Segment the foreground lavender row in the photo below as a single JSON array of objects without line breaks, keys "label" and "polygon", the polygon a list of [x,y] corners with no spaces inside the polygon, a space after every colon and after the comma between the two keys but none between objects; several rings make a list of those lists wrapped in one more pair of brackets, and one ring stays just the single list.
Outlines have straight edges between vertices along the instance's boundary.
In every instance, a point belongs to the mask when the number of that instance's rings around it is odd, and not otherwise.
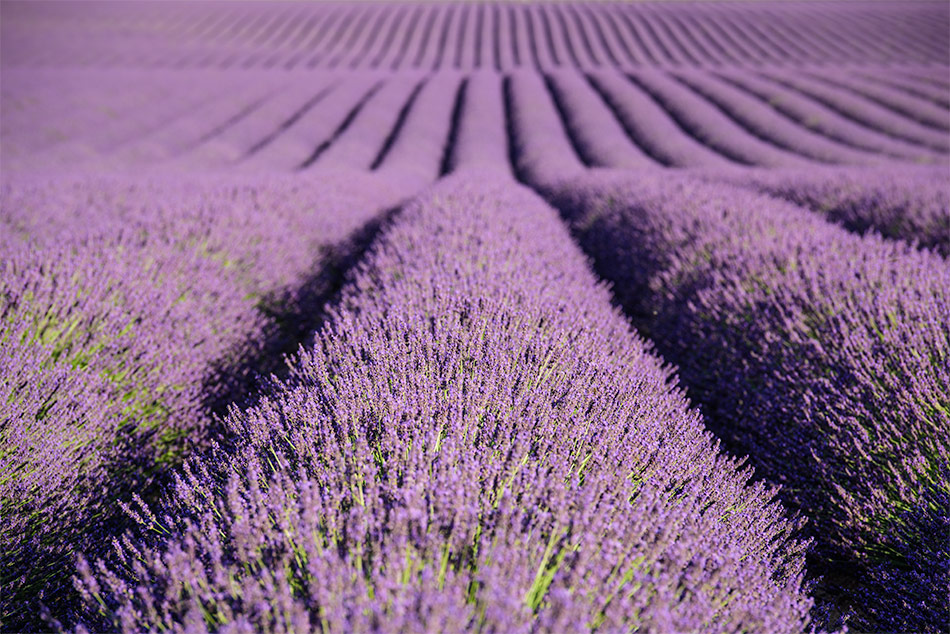
[{"label": "foreground lavender row", "polygon": [[345,255],[347,238],[399,199],[398,188],[360,174],[342,172],[336,176],[349,184],[316,188],[298,181],[277,178],[240,186],[212,179],[133,181],[118,179],[41,180],[5,188],[0,206],[0,417],[3,421],[1,461],[4,530],[0,553],[3,582],[0,616],[4,625],[39,628],[40,601],[57,613],[75,599],[70,580],[77,552],[100,552],[117,517],[116,501],[153,488],[155,479],[208,439],[213,411],[250,389],[249,377],[279,367],[281,353],[312,330],[314,312],[333,287],[333,269]]},{"label": "foreground lavender row", "polygon": [[632,178],[622,174],[603,174],[543,187],[553,202],[565,212],[582,244],[596,260],[598,271],[614,282],[618,298],[665,357],[680,366],[684,384],[733,451],[749,456],[761,474],[782,487],[782,498],[808,516],[817,545],[814,564],[828,574],[829,589],[847,607],[858,608],[857,624],[871,631],[938,631],[948,622],[950,549],[946,538],[950,525],[950,269],[943,258],[871,237],[854,237],[800,209],[739,189],[666,176]]},{"label": "foreground lavender row", "polygon": [[163,626],[198,632],[223,627],[259,631],[561,631],[626,629],[797,632],[805,625],[810,601],[801,593],[803,548],[788,537],[792,527],[763,485],[748,485],[749,473],[720,455],[698,416],[669,384],[670,372],[632,335],[552,211],[529,191],[507,183],[484,187],[478,174],[452,177],[406,207],[360,267],[312,348],[302,350],[287,381],[276,383],[258,405],[227,417],[233,441],[189,462],[163,504],[129,510],[142,526],[104,563],[81,563],[82,591],[102,621],[129,633]]}]

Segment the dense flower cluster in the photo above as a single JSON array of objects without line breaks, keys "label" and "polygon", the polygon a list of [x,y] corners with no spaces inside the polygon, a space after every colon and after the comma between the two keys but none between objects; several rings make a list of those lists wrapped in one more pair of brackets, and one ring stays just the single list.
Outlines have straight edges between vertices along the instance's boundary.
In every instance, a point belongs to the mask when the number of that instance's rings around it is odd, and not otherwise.
[{"label": "dense flower cluster", "polygon": [[250,388],[249,373],[279,368],[279,353],[307,333],[322,296],[332,291],[334,269],[345,251],[348,236],[396,201],[383,181],[351,176],[350,187],[316,187],[277,178],[257,184],[228,185],[224,182],[176,180],[174,189],[158,180],[139,183],[110,179],[24,182],[4,189],[2,214],[4,257],[0,266],[0,417],[3,421],[0,472],[3,478],[2,615],[4,622],[37,624],[41,601],[51,606],[61,601],[73,570],[72,559],[80,551],[97,552],[119,500],[149,488],[152,480],[196,446],[204,444],[214,410]]},{"label": "dense flower cluster", "polygon": [[924,169],[891,167],[884,169],[843,169],[815,171],[803,170],[747,170],[740,175],[733,173],[720,176],[716,179],[756,189],[811,209],[850,230],[862,233],[873,231],[889,238],[901,239],[936,251],[945,256],[950,255],[950,189],[947,185],[945,168]]},{"label": "dense flower cluster", "polygon": [[[761,474],[783,487],[783,499],[808,514],[822,563],[865,567],[864,608],[875,628],[937,631],[947,620],[947,576],[950,565],[948,492],[950,445],[950,268],[941,256],[871,236],[854,236],[802,209],[742,189],[665,175],[632,177],[619,173],[583,177],[547,189],[553,202],[567,214],[578,237],[641,329],[667,358],[678,365],[683,382],[733,450],[749,455]],[[897,593],[904,608],[897,614],[886,609]]]},{"label": "dense flower cluster", "polygon": [[140,535],[118,539],[110,562],[83,563],[81,589],[105,620],[130,633],[144,629],[292,631],[567,631],[639,627],[667,631],[802,630],[810,603],[801,592],[803,556],[767,487],[748,484],[749,472],[721,455],[696,414],[670,383],[670,371],[628,330],[553,211],[532,193],[511,184],[479,185],[479,174],[452,177],[409,204],[360,266],[312,348],[302,350],[287,381],[277,382],[257,406],[230,414],[226,423],[236,440],[188,463],[161,507],[132,506],[129,511],[141,525]]}]

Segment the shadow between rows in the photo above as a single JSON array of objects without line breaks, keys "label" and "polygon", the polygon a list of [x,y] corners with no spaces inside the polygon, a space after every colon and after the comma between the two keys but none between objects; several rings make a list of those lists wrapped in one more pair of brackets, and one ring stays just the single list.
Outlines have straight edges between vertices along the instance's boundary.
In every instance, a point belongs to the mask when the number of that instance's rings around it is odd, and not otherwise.
[{"label": "shadow between rows", "polygon": [[219,422],[232,407],[246,408],[258,401],[262,390],[271,382],[272,377],[281,378],[287,374],[287,356],[310,344],[325,324],[331,307],[335,305],[340,293],[369,249],[403,208],[400,204],[385,209],[345,240],[321,247],[320,264],[296,288],[282,290],[265,296],[259,303],[259,310],[271,320],[272,326],[263,340],[250,339],[239,345],[238,362],[220,362],[213,365],[205,380],[202,392],[207,395],[203,410],[219,421],[209,430],[208,437],[225,434]]},{"label": "shadow between rows", "polygon": [[[654,353],[676,368],[675,380],[689,398],[691,405],[702,412],[706,427],[721,441],[721,451],[739,460],[748,459],[755,465],[757,456],[749,453],[748,448],[735,442],[730,431],[731,417],[719,414],[716,401],[698,398],[705,378],[694,373],[684,373],[673,350],[666,346],[654,327],[656,306],[644,301],[642,280],[646,278],[646,273],[660,263],[644,261],[631,270],[624,272],[594,250],[588,236],[593,226],[587,226],[583,232],[572,220],[587,216],[584,204],[573,206],[557,196],[557,183],[548,183],[526,166],[525,144],[520,142],[513,115],[514,101],[511,91],[511,77],[505,77],[503,91],[509,160],[517,181],[535,192],[556,210],[567,226],[575,243],[590,259],[590,267],[600,279],[608,281],[612,288],[612,303],[625,314],[630,324],[640,336],[651,343]],[[812,619],[822,627],[837,630],[854,607],[847,589],[857,587],[861,571],[843,569],[840,562],[823,560],[813,549],[807,558],[806,579],[811,595],[816,601],[811,613]],[[675,308],[683,309],[699,289],[700,281],[688,288],[684,287]],[[568,128],[565,133],[578,157],[583,157],[583,150]],[[765,481],[763,471],[756,471],[752,481]],[[728,395],[719,394],[719,398],[728,399]],[[808,537],[807,531],[799,537]],[[608,234],[610,229],[601,227]]]},{"label": "shadow between rows", "polygon": [[[90,562],[108,556],[112,542],[133,526],[133,521],[120,509],[119,502],[130,502],[133,491],[149,505],[157,503],[173,484],[173,476],[185,460],[202,458],[213,439],[219,446],[228,447],[236,441],[229,436],[225,419],[230,409],[251,407],[261,398],[269,384],[288,373],[287,357],[311,342],[327,321],[330,309],[366,252],[402,208],[402,203],[386,208],[344,240],[321,247],[313,270],[296,286],[268,294],[259,300],[258,307],[270,323],[263,337],[251,333],[207,369],[201,390],[203,397],[200,409],[210,424],[186,439],[177,458],[166,464],[147,466],[140,450],[158,430],[136,436],[126,449],[119,449],[108,469],[104,485],[99,485],[100,493],[113,499],[112,512],[84,527],[67,527],[61,537],[65,549],[58,554],[39,549],[34,554],[39,564],[29,574],[27,585],[41,590],[24,596],[24,610],[3,625],[3,631],[64,631],[90,616],[69,578],[75,573],[74,559],[80,552]],[[77,530],[86,535],[85,545],[74,549],[70,543]]]}]

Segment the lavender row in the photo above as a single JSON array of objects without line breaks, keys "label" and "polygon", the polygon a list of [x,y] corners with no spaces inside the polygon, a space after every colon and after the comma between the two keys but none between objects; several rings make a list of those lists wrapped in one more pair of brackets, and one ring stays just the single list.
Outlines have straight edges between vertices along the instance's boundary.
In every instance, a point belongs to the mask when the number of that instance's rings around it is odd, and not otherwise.
[{"label": "lavender row", "polygon": [[[32,113],[26,106],[34,97],[47,105],[59,98],[59,81],[74,80],[69,73],[43,73],[51,83],[41,89],[24,73],[14,73],[4,105],[13,113],[5,118],[3,158],[10,170],[140,169],[144,166],[172,170],[253,170],[284,171],[321,166],[348,166],[377,170],[391,148],[420,131],[428,140],[412,153],[426,163],[444,161],[450,126],[463,124],[467,110],[455,107],[462,84],[480,75],[354,72],[344,77],[326,73],[270,75],[246,71],[246,77],[233,73],[162,72],[140,78],[127,77],[119,94],[135,103],[102,121],[100,110],[111,108],[116,79],[100,72],[81,75],[104,92],[98,103],[75,85],[70,101],[88,100],[76,114],[45,106]],[[877,131],[853,121],[815,98],[750,73],[722,73],[715,76],[685,70],[674,74],[641,72],[628,76],[610,70],[583,74],[568,70],[544,74],[541,90],[549,95],[587,166],[632,167],[820,166],[827,163],[869,165],[903,161],[945,164],[948,153],[891,136],[890,123],[918,124],[887,109]],[[851,105],[882,107],[858,95],[849,95]],[[181,81],[201,87],[194,95],[180,88]],[[157,97],[147,87],[154,81],[161,86]],[[531,77],[531,72],[518,72],[509,77]]]},{"label": "lavender row", "polygon": [[917,162],[932,162],[940,153],[911,142],[889,135],[885,129],[878,129],[850,116],[848,112],[835,109],[832,104],[827,105],[789,86],[775,83],[750,72],[724,71],[716,75],[741,90],[765,101],[778,112],[799,124],[847,146]]},{"label": "lavender row", "polygon": [[892,168],[869,170],[838,168],[818,171],[800,170],[745,170],[741,176],[734,173],[721,175],[709,174],[712,179],[752,188],[813,210],[830,220],[859,233],[874,231],[885,237],[903,240],[937,252],[946,257],[950,254],[950,195],[945,170],[940,168]]},{"label": "lavender row", "polygon": [[[587,165],[633,169],[659,167],[663,165],[632,142],[621,122],[611,109],[611,97],[603,98],[591,84],[591,80],[574,71],[562,71],[547,75],[545,79],[549,91],[566,126],[580,151]],[[639,129],[651,126],[645,111],[641,111],[636,124]],[[625,110],[629,110],[634,104],[629,104]],[[660,128],[659,135],[665,131]]]},{"label": "lavender row", "polygon": [[902,89],[857,79],[851,75],[836,69],[820,73],[807,73],[811,77],[845,89],[850,92],[862,96],[899,114],[907,117],[927,127],[944,132],[950,131],[950,110],[945,106],[941,107]]},{"label": "lavender row", "polygon": [[[537,183],[549,183],[576,175],[588,167],[648,168],[632,141],[637,139],[657,161],[688,162],[717,166],[699,173],[711,179],[749,187],[781,197],[816,211],[856,232],[875,231],[887,237],[905,240],[947,254],[950,211],[943,169],[895,165],[887,169],[838,168],[783,170],[743,169],[712,153],[702,154],[689,136],[677,139],[660,118],[649,119],[643,115],[649,112],[636,88],[619,74],[598,74],[587,78],[590,86],[600,91],[605,103],[597,103],[596,96],[586,91],[582,77],[568,71],[548,76],[546,82],[534,73],[513,74],[505,81],[510,134],[516,170],[521,178]],[[618,138],[617,125],[603,105],[617,106],[620,121],[641,124],[630,130],[630,138]]]},{"label": "lavender row", "polygon": [[[376,162],[389,134],[399,122],[401,111],[409,109],[426,82],[412,78],[406,78],[399,81],[387,81],[354,117],[351,125],[333,142],[330,134],[326,134],[326,150],[314,159],[314,166],[328,165],[368,170]],[[315,114],[320,115],[319,106]]]},{"label": "lavender row", "polygon": [[508,137],[514,170],[518,178],[544,182],[550,182],[582,173],[586,167],[578,154],[592,154],[589,150],[575,150],[573,140],[569,137],[553,99],[546,89],[543,78],[536,72],[514,73],[506,78],[503,86]]},{"label": "lavender row", "polygon": [[865,71],[858,73],[861,78],[876,84],[880,84],[917,97],[923,99],[946,109],[950,109],[950,97],[947,93],[946,83],[942,88],[928,81],[923,77],[916,77],[894,72],[871,72]]},{"label": "lavender row", "polygon": [[215,127],[214,122],[209,122],[208,131],[219,129],[217,134],[208,133],[183,156],[181,161],[197,168],[226,170],[246,160],[252,160],[255,155],[283,134],[296,134],[295,126],[308,117],[314,116],[312,112],[320,108],[335,91],[339,90],[343,78],[337,75],[316,73],[307,78],[296,76],[289,77],[288,85],[281,87],[251,115],[226,127]]},{"label": "lavender row", "polygon": [[[24,134],[23,152],[18,152],[19,142],[14,143],[12,152],[5,147],[3,157],[18,172],[59,170],[71,173],[91,170],[121,172],[146,168],[168,171],[289,171],[301,169],[351,169],[397,171],[415,184],[404,188],[411,193],[440,175],[452,124],[453,109],[463,77],[448,72],[428,77],[412,72],[388,78],[369,73],[354,73],[342,78],[317,73],[300,86],[289,78],[271,78],[247,90],[233,90],[239,77],[196,75],[192,78],[209,84],[213,98],[185,98],[184,91],[172,89],[172,95],[132,110],[111,125],[95,126],[30,153],[29,134]],[[25,116],[14,123],[15,130],[56,123]],[[21,90],[27,90],[23,76],[15,79]],[[101,75],[89,78],[109,86]],[[44,90],[50,94],[55,84]],[[164,82],[167,76],[154,78]]]},{"label": "lavender row", "polygon": [[[563,97],[557,85],[564,86],[565,74],[553,77],[546,86],[544,78],[536,72],[512,73],[505,81],[505,101],[513,166],[520,179],[538,183],[548,183],[578,175],[590,167],[603,167],[612,159],[635,150],[610,147],[606,139],[587,130],[580,129],[579,118],[598,116],[586,103],[585,110],[568,111],[571,106],[583,105]],[[633,140],[659,164],[703,166],[716,168],[717,173],[727,174],[741,166],[718,154],[682,132],[656,104],[625,77],[617,73],[601,73],[590,77],[590,85],[601,93],[606,104],[617,109],[618,118]],[[621,166],[634,167],[625,160]],[[602,120],[597,129],[604,129]],[[622,138],[616,142],[623,147]]]},{"label": "lavender row", "polygon": [[[7,172],[91,169],[115,171],[144,165],[157,166],[176,162],[190,168],[199,161],[202,169],[221,167],[219,146],[226,145],[233,161],[249,151],[255,141],[278,128],[281,121],[269,120],[268,111],[288,93],[293,93],[293,78],[252,73],[243,74],[172,71],[155,71],[147,73],[91,71],[77,72],[46,71],[35,78],[25,71],[4,74],[3,158]],[[259,132],[253,140],[238,140],[240,132],[269,125],[273,126]],[[308,83],[315,86],[315,92],[333,79],[319,74],[310,78]]]},{"label": "lavender row", "polygon": [[4,185],[0,218],[0,389],[2,501],[4,528],[0,552],[3,586],[0,614],[4,629],[48,629],[40,620],[43,604],[61,618],[77,600],[70,583],[76,552],[102,553],[118,520],[116,502],[155,489],[161,475],[207,439],[215,411],[250,388],[255,373],[279,368],[279,352],[311,330],[322,297],[332,290],[334,272],[348,236],[397,200],[398,190],[381,179],[340,172],[336,184],[317,186],[275,178],[241,183],[210,179],[37,178]]},{"label": "lavender row", "polygon": [[[452,110],[462,78],[451,73],[427,77],[410,73],[388,79],[374,74],[353,73],[306,103],[248,150],[235,167],[242,171],[297,169],[315,171],[312,177],[319,177],[320,173],[348,167],[379,172],[387,182],[397,183],[405,197],[439,177],[452,123]],[[194,158],[195,165],[201,167],[200,158]]]},{"label": "lavender row", "polygon": [[385,84],[383,78],[371,73],[357,73],[344,78],[312,108],[302,112],[300,116],[292,119],[286,129],[278,128],[255,145],[252,150],[237,166],[244,172],[271,170],[289,171],[309,166],[318,157],[321,150],[327,146],[339,129],[351,121]]},{"label": "lavender row", "polygon": [[624,75],[616,72],[603,71],[591,74],[590,83],[601,95],[605,103],[609,105],[629,136],[652,157],[663,165],[682,167],[708,167],[717,168],[738,166],[736,162],[712,149],[684,131],[670,116],[668,112],[640,87],[634,84]]},{"label": "lavender row", "polygon": [[[40,163],[50,166],[67,163],[107,152],[120,146],[128,140],[148,133],[149,128],[159,122],[173,120],[176,115],[195,107],[200,101],[209,99],[208,93],[199,89],[186,96],[169,89],[170,79],[166,73],[153,77],[151,82],[137,81],[126,73],[81,72],[67,73],[52,71],[37,73],[38,77],[32,77],[29,72],[15,71],[4,75],[3,105],[4,113],[2,120],[4,139],[2,154],[7,172],[36,157],[27,164]],[[107,100],[103,99],[104,90],[112,96]]]},{"label": "lavender row", "polygon": [[[587,164],[624,168],[645,166],[641,156],[645,150],[663,164],[679,166],[709,166],[736,163],[780,167],[828,164],[879,165],[897,158],[925,163],[946,162],[946,154],[890,139],[885,132],[864,129],[800,94],[780,94],[784,89],[759,81],[749,73],[725,75],[726,81],[717,81],[714,75],[697,71],[682,71],[672,74],[638,72],[629,76],[634,85],[629,85],[627,76],[606,72],[588,74],[587,81],[601,95],[604,105],[597,103],[580,77],[569,71],[548,75],[549,86],[572,136],[595,153]],[[604,104],[610,109],[635,144],[632,149],[609,119]]]},{"label": "lavender row", "polygon": [[747,190],[668,175],[606,173],[545,185],[548,197],[567,215],[578,239],[608,279],[636,325],[680,371],[683,382],[732,450],[749,455],[759,474],[782,486],[781,498],[807,516],[817,544],[812,571],[828,574],[822,596],[838,609],[854,609],[856,626],[871,631],[942,631],[948,621],[947,580],[950,556],[945,537],[950,526],[950,432],[950,328],[950,266],[938,255],[872,236],[854,236],[799,208]]},{"label": "lavender row", "polygon": [[684,131],[719,153],[740,164],[773,167],[817,167],[819,163],[755,137],[701,97],[664,73],[654,72],[638,72],[629,78],[662,105]]},{"label": "lavender row", "polygon": [[456,123],[454,110],[459,99],[462,88],[462,78],[454,74],[449,73],[435,76],[428,80],[410,109],[406,113],[401,125],[393,129],[378,163],[375,168],[388,179],[398,183],[406,193],[415,193],[420,188],[437,179],[444,171],[453,132]]},{"label": "lavender row", "polygon": [[[210,81],[212,96],[194,105],[177,111],[171,119],[160,120],[153,126],[138,130],[119,147],[98,149],[108,163],[102,167],[115,169],[130,165],[161,165],[178,162],[196,147],[216,138],[244,120],[258,118],[260,109],[286,86],[286,80],[278,76],[266,77],[256,77],[252,80],[230,77],[230,82]],[[171,92],[181,94],[188,94],[180,88],[181,77]],[[220,82],[225,86],[213,86]]]},{"label": "lavender row", "polygon": [[477,73],[464,81],[460,91],[455,114],[455,133],[446,156],[445,172],[463,168],[477,170],[484,175],[493,170],[498,173],[498,178],[511,178],[511,168],[508,156],[508,147],[502,77],[493,73]]},{"label": "lavender row", "polygon": [[802,594],[803,545],[789,537],[795,528],[762,484],[749,484],[749,471],[722,455],[681,393],[670,386],[671,372],[628,327],[551,208],[512,181],[485,185],[486,173],[451,176],[406,207],[364,260],[312,348],[302,349],[288,380],[276,383],[256,407],[232,411],[225,424],[237,440],[187,464],[161,505],[129,507],[141,530],[116,542],[110,559],[80,564],[80,585],[91,611],[90,627],[184,631],[568,631],[640,629],[671,631],[802,631],[811,601]]},{"label": "lavender row", "polygon": [[761,76],[776,84],[785,86],[805,94],[849,119],[900,140],[916,144],[925,149],[934,150],[945,154],[950,151],[950,136],[946,133],[923,125],[909,118],[844,89],[803,75],[786,72],[770,72]]},{"label": "lavender row", "polygon": [[230,3],[211,9],[198,3],[184,3],[171,8],[145,4],[125,6],[99,2],[78,10],[65,2],[43,5],[15,4],[4,10],[4,64],[35,67],[280,69],[454,70],[537,68],[545,69],[656,66],[790,65],[838,63],[879,63],[947,64],[947,9],[942,3],[908,2],[814,5],[774,3],[765,8],[719,3],[697,6],[584,3],[522,4],[518,3],[430,5],[404,2],[367,6],[328,2],[317,6]]},{"label": "lavender row", "polygon": [[[116,118],[125,117],[143,105],[159,98],[166,86],[157,72],[152,82],[136,82],[126,73],[81,72],[4,70],[4,84],[0,90],[4,114],[0,121],[0,128],[4,141],[3,153],[6,160],[21,154],[41,151],[66,139],[73,139],[89,129],[94,129],[114,123]],[[103,103],[103,90],[111,93],[107,104]]]},{"label": "lavender row", "polygon": [[878,165],[887,160],[873,154],[846,147],[787,118],[774,108],[730,85],[717,81],[707,73],[684,71],[672,75],[675,79],[706,99],[712,106],[721,110],[725,116],[733,120],[749,134],[782,149],[822,163],[861,165]]},{"label": "lavender row", "polygon": [[[724,168],[736,168],[742,165],[809,166],[813,169],[821,165],[817,160],[869,165],[886,163],[894,159],[878,152],[861,151],[785,120],[777,113],[736,92],[723,96],[724,83],[710,89],[710,80],[696,74],[678,73],[689,86],[703,86],[703,93],[710,101],[677,84],[672,75],[638,73],[630,77],[610,72],[592,73],[585,78],[569,70],[545,76],[546,87],[530,73],[512,74],[510,80],[519,96],[515,101],[526,99],[524,109],[530,114],[520,126],[538,127],[537,117],[547,122],[547,135],[564,136],[558,128],[565,128],[574,153],[589,167],[642,168],[665,166]],[[930,162],[940,160],[937,155],[918,149],[917,154],[905,153],[905,157]],[[528,130],[513,130],[515,136],[532,135]],[[727,114],[747,126],[740,128]],[[569,162],[574,159],[560,157],[557,162]],[[725,114],[716,110],[724,105]],[[658,88],[663,92],[649,93]]]}]

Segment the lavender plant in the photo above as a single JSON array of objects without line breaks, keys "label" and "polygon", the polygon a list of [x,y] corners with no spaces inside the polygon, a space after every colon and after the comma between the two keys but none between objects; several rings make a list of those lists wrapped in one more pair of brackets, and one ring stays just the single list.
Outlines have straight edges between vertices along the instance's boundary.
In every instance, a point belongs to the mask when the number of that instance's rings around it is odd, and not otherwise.
[{"label": "lavender plant", "polygon": [[950,180],[942,168],[899,167],[886,169],[865,170],[851,169],[828,169],[819,171],[797,170],[747,170],[740,176],[734,173],[714,178],[738,185],[747,186],[817,212],[828,219],[858,233],[874,231],[887,238],[900,239],[935,251],[945,256],[950,255]]},{"label": "lavender plant", "polygon": [[235,440],[187,463],[162,503],[126,507],[141,529],[116,540],[109,559],[81,563],[77,585],[90,607],[90,626],[129,632],[164,628],[174,631],[554,631],[577,630],[802,631],[811,601],[801,592],[803,548],[767,486],[749,483],[750,470],[720,454],[698,415],[670,383],[671,373],[628,328],[550,208],[528,191],[507,182],[484,186],[478,173],[454,175],[407,206],[363,262],[312,347],[302,349],[287,380],[278,381],[256,406],[231,412],[226,422]]},{"label": "lavender plant", "polygon": [[871,630],[939,632],[947,622],[947,581],[950,553],[945,537],[950,518],[947,465],[950,458],[950,328],[950,268],[941,256],[871,235],[854,236],[795,206],[733,187],[668,176],[609,174],[583,177],[546,188],[552,201],[568,215],[578,238],[614,287],[635,323],[680,370],[684,384],[733,451],[748,454],[761,475],[782,486],[782,499],[808,516],[817,545],[815,568],[829,574],[828,585],[842,603],[858,608],[857,625]]},{"label": "lavender plant", "polygon": [[4,627],[41,629],[42,605],[62,615],[74,599],[69,580],[77,551],[95,552],[113,531],[117,501],[154,488],[152,482],[190,451],[205,444],[215,409],[250,388],[252,373],[278,367],[273,358],[291,341],[302,336],[301,314],[314,311],[321,290],[308,284],[308,277],[327,285],[331,277],[315,277],[312,270],[336,257],[329,249],[393,202],[384,181],[351,178],[348,185],[314,188],[280,179],[238,186],[217,182],[131,182],[123,178],[8,184],[3,193],[4,258],[0,262],[0,448],[4,529],[1,547],[3,589],[0,610]]}]

